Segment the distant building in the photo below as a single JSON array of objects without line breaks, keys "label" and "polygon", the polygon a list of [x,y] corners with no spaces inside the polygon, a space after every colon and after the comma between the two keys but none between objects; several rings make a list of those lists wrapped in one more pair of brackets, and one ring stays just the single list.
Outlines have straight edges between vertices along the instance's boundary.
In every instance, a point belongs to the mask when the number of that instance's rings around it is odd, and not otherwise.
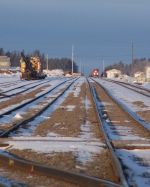
[{"label": "distant building", "polygon": [[145,82],[145,76],[144,72],[139,72],[141,71],[137,72],[134,74],[135,81],[139,83],[141,83]]},{"label": "distant building", "polygon": [[122,75],[120,74],[122,74],[120,70],[115,69],[111,69],[111,70],[106,71],[107,78],[116,78],[120,76]]},{"label": "distant building", "polygon": [[148,82],[150,82],[150,66],[146,66],[145,71],[145,75],[147,83]]},{"label": "distant building", "polygon": [[10,58],[6,56],[0,56],[0,69],[9,68],[10,66]]}]

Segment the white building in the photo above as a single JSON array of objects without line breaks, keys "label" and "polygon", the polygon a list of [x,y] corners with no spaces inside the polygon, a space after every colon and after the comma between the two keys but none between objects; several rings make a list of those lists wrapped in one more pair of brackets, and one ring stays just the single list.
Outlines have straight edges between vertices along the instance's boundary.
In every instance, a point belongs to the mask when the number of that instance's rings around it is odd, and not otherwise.
[{"label": "white building", "polygon": [[106,71],[107,77],[108,78],[117,78],[118,77],[122,74],[120,70],[114,69],[113,69]]},{"label": "white building", "polygon": [[0,56],[0,67],[1,69],[5,68],[9,68],[10,66],[10,58],[6,56]]},{"label": "white building", "polygon": [[150,82],[150,66],[147,66],[145,69],[145,75],[146,81]]}]

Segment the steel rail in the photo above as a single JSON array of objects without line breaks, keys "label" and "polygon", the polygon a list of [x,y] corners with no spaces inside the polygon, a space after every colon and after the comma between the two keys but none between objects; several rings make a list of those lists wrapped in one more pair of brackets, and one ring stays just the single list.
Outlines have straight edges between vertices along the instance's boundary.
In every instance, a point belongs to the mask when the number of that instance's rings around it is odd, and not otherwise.
[{"label": "steel rail", "polygon": [[21,82],[21,80],[15,80],[17,81],[5,82],[0,83],[0,87],[1,86],[9,84],[12,84],[17,82]]},{"label": "steel rail", "polygon": [[5,152],[0,152],[0,163],[1,161],[4,165],[16,170],[16,169],[20,169],[25,172],[38,175],[44,175],[48,177],[55,178],[53,179],[64,181],[70,183],[79,185],[82,187],[121,187],[121,185],[119,185],[107,180],[103,180],[95,177],[89,176],[83,174],[71,172],[53,167],[49,167],[38,163],[21,158],[13,154],[7,153],[9,152],[3,151]]},{"label": "steel rail", "polygon": [[129,186],[126,180],[125,176],[123,172],[123,169],[119,160],[115,153],[115,151],[107,134],[105,131],[104,127],[106,123],[106,121],[104,120],[102,111],[103,107],[101,104],[100,108],[97,103],[97,98],[100,102],[100,99],[97,94],[96,89],[92,87],[88,79],[87,80],[87,81],[89,85],[91,93],[93,100],[96,110],[99,122],[99,125],[102,130],[102,131],[104,135],[105,141],[106,139],[106,144],[112,156],[112,157],[114,164],[114,168],[117,176],[120,181],[122,186],[125,187],[129,187]]},{"label": "steel rail", "polygon": [[[108,79],[104,79],[105,81],[112,82],[116,84],[120,84],[119,85],[128,89],[136,92],[145,96],[150,97],[150,90],[143,88],[143,89],[134,85],[133,85],[126,83],[113,80]],[[132,86],[136,88],[138,88],[136,89],[132,88]],[[142,91],[136,90],[138,89],[143,90]],[[148,92],[149,93],[144,93],[143,91]]]},{"label": "steel rail", "polygon": [[0,118],[1,118],[5,115],[7,115],[15,111],[16,110],[17,110],[35,101],[41,98],[50,93],[55,89],[63,84],[68,81],[69,81],[71,80],[66,80],[60,83],[56,86],[52,88],[46,92],[36,97],[35,98],[23,103],[18,106],[17,106],[12,109],[8,110],[5,112],[1,114],[0,113]]},{"label": "steel rail", "polygon": [[115,97],[114,95],[110,93],[110,91],[101,84],[95,80],[93,78],[92,80],[94,81],[102,87],[103,89],[114,102],[119,106],[127,113],[128,113],[128,115],[132,118],[139,124],[145,128],[145,131],[146,129],[149,133],[150,131],[150,129],[147,127],[150,126],[150,123],[147,123],[139,116],[126,105]]}]

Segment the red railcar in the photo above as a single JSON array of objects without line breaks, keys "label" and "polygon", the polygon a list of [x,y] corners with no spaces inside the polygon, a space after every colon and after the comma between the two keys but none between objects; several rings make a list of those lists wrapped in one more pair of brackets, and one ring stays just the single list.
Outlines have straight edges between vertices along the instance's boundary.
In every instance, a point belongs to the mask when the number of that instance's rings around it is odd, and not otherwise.
[{"label": "red railcar", "polygon": [[91,73],[91,76],[94,77],[99,77],[100,76],[99,69],[93,69]]}]

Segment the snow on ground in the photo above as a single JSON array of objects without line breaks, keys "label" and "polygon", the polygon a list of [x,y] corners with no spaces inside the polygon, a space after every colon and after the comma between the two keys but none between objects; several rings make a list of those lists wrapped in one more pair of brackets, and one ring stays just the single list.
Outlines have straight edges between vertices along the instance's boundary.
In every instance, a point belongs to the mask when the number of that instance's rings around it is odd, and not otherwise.
[{"label": "snow on ground", "polygon": [[[116,121],[112,121],[108,118],[107,113],[106,115],[107,112],[106,108],[105,111],[103,108],[103,106],[110,104],[108,105],[112,105],[110,103],[97,101],[97,103],[98,108],[101,110],[101,109],[106,112],[106,113],[101,113],[103,125],[105,130],[108,135],[109,139],[114,140],[146,140],[145,138],[138,136],[140,135],[134,134],[133,135],[132,127],[126,127],[130,121],[126,120],[124,120],[123,124],[122,122],[118,120]],[[94,96],[96,100],[97,100],[96,93],[94,90]],[[115,125],[111,124],[114,123],[115,123]]]},{"label": "snow on ground", "polygon": [[[128,105],[131,109],[132,110],[136,112],[137,111],[141,111],[150,110],[150,100],[149,98],[145,96],[128,89],[116,84],[112,83],[113,82],[108,82],[104,80],[100,79],[95,79],[99,82],[105,87],[109,90],[109,92],[122,101],[123,101],[123,103]],[[135,102],[136,102],[139,101],[143,102],[145,106],[138,106],[132,103]]]},{"label": "snow on ground", "polygon": [[144,111],[142,112],[144,113],[145,111],[149,112],[150,108],[150,101],[149,97],[143,95],[129,89],[123,87],[117,84],[100,79],[97,79],[98,82],[106,88],[106,89],[113,98],[125,108],[125,110],[129,111],[130,114],[136,118],[136,120],[140,122],[145,128],[150,129],[150,123],[148,119],[143,119],[138,112]]},{"label": "snow on ground", "polygon": [[69,105],[65,106],[61,106],[58,108],[62,108],[66,110],[67,111],[73,111],[74,110],[76,106],[74,105]]},{"label": "snow on ground", "polygon": [[137,150],[139,149],[132,150],[128,150],[120,149],[116,151],[117,154],[123,163],[126,169],[125,168],[125,173],[126,173],[129,179],[129,181],[128,181],[131,186],[144,187],[149,187],[150,185],[150,150]]},{"label": "snow on ground", "polygon": [[[104,126],[106,127],[104,127],[108,135],[111,140],[145,140],[147,139],[137,136],[139,135],[133,134],[133,133],[131,128],[122,126],[122,125],[123,124],[119,125],[119,122],[116,122],[117,125],[115,127],[108,123]],[[125,123],[127,122],[124,122],[124,125],[126,125]]]},{"label": "snow on ground", "polygon": [[131,83],[132,83],[136,80],[135,79],[134,77],[131,77],[127,75],[120,75],[119,77],[113,78],[111,79],[115,80],[120,81]]},{"label": "snow on ground", "polygon": [[30,149],[33,151],[40,153],[45,153],[52,154],[62,152],[73,152],[73,153],[76,157],[77,160],[83,164],[86,164],[86,162],[90,161],[94,155],[100,154],[102,150],[104,150],[105,145],[94,139],[89,141],[88,139],[67,137],[62,137],[58,136],[60,137],[49,137],[51,138],[45,137],[40,138],[38,137],[30,137],[25,138],[25,137],[20,138],[16,138],[9,141],[6,143],[9,143],[10,147],[9,149],[16,149],[23,150]]},{"label": "snow on ground", "polygon": [[[6,86],[4,85],[1,86],[0,84],[1,90],[2,91],[9,91],[9,94],[7,92],[7,96],[8,95],[14,94],[18,92],[22,91],[26,89],[31,88],[34,86],[36,87],[32,89],[33,91],[34,90],[42,86],[44,86],[44,82],[45,84],[49,84],[54,85],[58,82],[60,82],[61,79],[51,78],[46,78],[48,79],[40,80],[33,80],[29,81],[23,80],[18,80],[18,81],[7,85],[6,83]],[[28,93],[32,91],[30,90],[29,91],[25,91],[24,93]],[[40,84],[41,83],[43,83],[43,85],[41,85],[37,86],[36,85]],[[11,89],[14,89],[15,87],[16,89],[11,91]],[[48,82],[48,80],[51,81],[53,82]],[[20,87],[22,88],[17,88]]]},{"label": "snow on ground", "polygon": [[64,75],[64,71],[62,69],[48,70],[44,69],[46,70],[43,70],[43,74],[44,73],[48,76],[63,76]]},{"label": "snow on ground", "polygon": [[147,82],[142,85],[143,86],[146,88],[150,89],[150,82]]},{"label": "snow on ground", "polygon": [[0,169],[0,174],[1,172],[0,179],[0,186],[4,187],[8,187],[17,186],[15,187],[20,186],[24,187],[26,185],[19,183],[18,185],[18,181],[12,180],[2,176],[4,174],[6,174],[6,171],[2,169]]},{"label": "snow on ground", "polygon": [[[77,80],[60,98],[51,105],[51,107],[50,107],[39,116],[35,118],[32,122],[29,122],[27,126],[31,127],[29,128],[19,128],[18,133],[18,135],[17,134],[16,132],[15,136],[30,136],[31,136],[33,131],[34,131],[36,127],[52,114],[56,109],[60,107],[69,94],[74,92],[73,90],[74,86],[79,85],[77,84],[81,81],[79,80]],[[56,97],[56,92],[57,92],[63,88],[67,86],[63,85],[60,88],[59,86],[59,90],[55,91],[55,90],[48,94],[47,99],[50,101],[55,94]],[[36,105],[37,101],[36,101],[29,105],[27,106],[29,107],[24,107],[22,111],[23,112],[24,112],[29,108],[34,108],[40,107]],[[5,118],[8,123],[13,115],[14,117],[18,112],[20,115],[20,110],[19,110],[14,113],[14,112],[9,116],[11,117],[7,116]],[[40,106],[42,106],[42,103],[41,104],[40,102]],[[12,137],[14,134],[12,132]],[[70,107],[67,108],[70,110]],[[42,99],[41,98],[41,103],[42,101]],[[39,101],[38,102],[39,104]]]},{"label": "snow on ground", "polygon": [[78,81],[78,84],[74,86],[74,90],[73,91],[74,97],[78,97],[80,93],[81,89],[81,85],[85,82],[85,78],[83,76],[82,78],[81,76],[80,81]]},{"label": "snow on ground", "polygon": [[[2,114],[10,110],[15,108],[16,107],[20,106],[20,105],[25,103],[31,100],[29,99],[27,99],[17,104],[9,106],[5,108],[0,110],[0,115],[4,115]],[[1,119],[0,122],[1,124]],[[15,115],[16,115],[16,114],[15,113]]]},{"label": "snow on ground", "polygon": [[[20,116],[22,112],[24,113],[30,108],[42,108],[44,104],[45,106],[45,103],[46,105],[45,100],[42,99],[44,98],[40,98],[30,104],[26,106],[23,107],[23,108],[16,110],[18,111],[13,112],[9,115],[5,115],[4,117],[0,119],[0,123],[1,123],[7,122],[8,123],[6,124],[11,123],[12,119],[16,114],[20,114]],[[64,85],[62,85],[56,90],[54,90],[46,95],[45,96],[46,99],[49,100],[50,103],[50,100],[54,100],[52,98],[54,95],[56,98],[56,92],[57,92],[66,87],[66,85],[62,84]],[[10,109],[15,107],[23,103],[25,103],[25,101],[21,102],[20,104],[16,104],[14,107],[13,105],[9,107],[4,109],[5,110],[2,110],[0,114],[9,110]],[[46,89],[46,92],[45,90],[38,95],[40,95],[47,92],[47,89],[50,90],[56,86],[57,85],[53,86],[49,88]],[[64,99],[62,96],[61,101],[64,101]],[[52,110],[53,109],[52,105],[50,109]],[[42,101],[44,102],[42,105]],[[57,83],[59,82],[57,81],[56,81]],[[66,83],[69,84],[69,82]],[[40,106],[39,104],[40,102]]]},{"label": "snow on ground", "polygon": [[11,74],[5,73],[0,73],[0,84],[2,82],[6,82],[7,81],[11,82],[12,80],[11,81],[12,78],[17,80],[20,79],[20,74],[21,76],[20,72],[16,72],[18,73],[9,73]]},{"label": "snow on ground", "polygon": [[[85,124],[82,124],[81,129],[81,133],[77,138],[67,137],[62,137],[61,135],[51,132],[49,133],[47,137],[32,137],[32,133],[35,128],[39,124],[44,120],[49,117],[49,115],[53,113],[63,102],[68,95],[69,94],[74,92],[75,96],[79,95],[80,91],[80,86],[84,83],[85,79],[81,78],[76,81],[62,97],[58,100],[47,110],[39,117],[38,117],[33,121],[27,124],[31,127],[30,128],[24,127],[26,128],[19,128],[18,133],[18,135],[16,132],[15,136],[20,136],[13,138],[11,141],[7,142],[11,145],[11,149],[19,149],[21,150],[30,149],[33,151],[41,153],[48,153],[53,155],[54,153],[61,152],[72,152],[75,156],[76,160],[83,164],[86,164],[86,162],[91,161],[93,157],[101,153],[105,147],[106,146],[97,139],[93,138],[94,137],[92,133],[91,134],[90,123],[88,120]],[[91,104],[90,101],[86,98],[85,99],[85,104],[87,111]],[[73,110],[75,106],[71,105],[69,105],[65,107],[67,110],[71,111]],[[55,124],[56,126],[60,124]],[[13,132],[12,135],[14,135]]]}]

